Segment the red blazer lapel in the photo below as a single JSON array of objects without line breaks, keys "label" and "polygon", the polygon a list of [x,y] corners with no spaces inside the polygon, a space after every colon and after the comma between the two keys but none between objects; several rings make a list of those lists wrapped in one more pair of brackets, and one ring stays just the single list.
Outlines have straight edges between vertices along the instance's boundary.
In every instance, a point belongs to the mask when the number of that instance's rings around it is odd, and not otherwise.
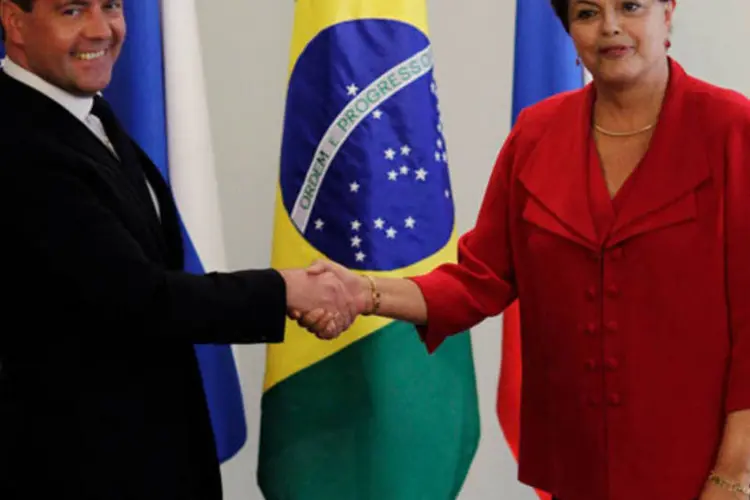
[{"label": "red blazer lapel", "polygon": [[710,165],[706,154],[705,141],[701,131],[701,124],[690,122],[685,111],[689,104],[686,91],[691,81],[678,64],[670,60],[671,77],[658,123],[649,148],[638,169],[635,190],[623,205],[606,246],[610,247],[640,234],[694,219],[696,215],[695,189],[710,177]]},{"label": "red blazer lapel", "polygon": [[552,118],[545,123],[546,130],[542,133],[532,152],[519,173],[518,178],[530,195],[529,200],[523,211],[523,218],[531,223],[584,246],[594,249],[599,247],[598,240],[588,201],[588,189],[586,171],[588,154],[587,137],[590,132],[590,118],[593,93],[593,88],[590,83],[585,89],[573,92],[562,99]]}]

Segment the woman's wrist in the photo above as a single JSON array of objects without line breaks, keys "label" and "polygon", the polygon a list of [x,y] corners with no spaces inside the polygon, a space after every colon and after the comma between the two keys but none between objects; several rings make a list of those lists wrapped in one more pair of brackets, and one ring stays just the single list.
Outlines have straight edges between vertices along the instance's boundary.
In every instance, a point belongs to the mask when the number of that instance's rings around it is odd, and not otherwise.
[{"label": "woman's wrist", "polygon": [[361,279],[364,296],[364,311],[361,313],[366,316],[374,315],[378,313],[380,307],[381,295],[374,278],[368,275],[364,275]]},{"label": "woman's wrist", "polygon": [[708,483],[725,490],[736,494],[740,498],[750,499],[750,479],[746,473],[736,472],[729,469],[723,469],[718,467],[709,473]]}]

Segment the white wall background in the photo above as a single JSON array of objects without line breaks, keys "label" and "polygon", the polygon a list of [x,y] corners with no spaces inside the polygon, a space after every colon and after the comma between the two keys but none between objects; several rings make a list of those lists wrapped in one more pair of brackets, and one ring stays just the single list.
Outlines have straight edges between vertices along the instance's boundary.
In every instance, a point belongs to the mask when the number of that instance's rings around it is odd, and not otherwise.
[{"label": "white wall background", "polygon": [[[267,266],[270,260],[275,183],[278,165],[294,0],[209,0],[198,2],[210,107],[229,267],[233,269]],[[497,150],[509,130],[513,56],[515,0],[433,0],[428,2],[431,30],[446,136],[451,152],[451,166],[459,229],[464,231],[472,226]],[[750,95],[750,61],[745,54],[750,44],[750,0],[678,0],[672,54],[694,75]],[[508,500],[530,500],[536,496],[515,481],[516,467],[505,446],[494,412],[495,395],[500,359],[500,321],[496,317],[473,330],[482,419],[482,443],[460,499],[476,500],[501,497]],[[250,437],[243,451],[223,468],[226,500],[250,500],[263,499],[255,483],[261,387],[264,368],[264,347],[238,347]]]}]

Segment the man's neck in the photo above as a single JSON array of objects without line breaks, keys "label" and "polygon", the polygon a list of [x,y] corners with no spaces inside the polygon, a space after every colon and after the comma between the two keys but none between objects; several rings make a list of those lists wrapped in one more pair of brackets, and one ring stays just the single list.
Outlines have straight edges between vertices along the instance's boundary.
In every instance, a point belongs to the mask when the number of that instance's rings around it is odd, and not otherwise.
[{"label": "man's neck", "polygon": [[84,97],[74,95],[59,87],[54,85],[17,62],[11,57],[6,55],[3,61],[3,70],[10,77],[28,86],[56,102],[82,121],[87,117],[90,112],[93,105],[93,97]]}]

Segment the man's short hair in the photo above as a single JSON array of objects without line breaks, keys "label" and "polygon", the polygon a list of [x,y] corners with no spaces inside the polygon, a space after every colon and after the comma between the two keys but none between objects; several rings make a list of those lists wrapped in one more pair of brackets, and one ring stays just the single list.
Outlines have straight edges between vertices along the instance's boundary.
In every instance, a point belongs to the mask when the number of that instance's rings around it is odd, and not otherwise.
[{"label": "man's short hair", "polygon": [[34,1],[35,0],[9,0],[14,3],[27,12],[31,11]]}]

